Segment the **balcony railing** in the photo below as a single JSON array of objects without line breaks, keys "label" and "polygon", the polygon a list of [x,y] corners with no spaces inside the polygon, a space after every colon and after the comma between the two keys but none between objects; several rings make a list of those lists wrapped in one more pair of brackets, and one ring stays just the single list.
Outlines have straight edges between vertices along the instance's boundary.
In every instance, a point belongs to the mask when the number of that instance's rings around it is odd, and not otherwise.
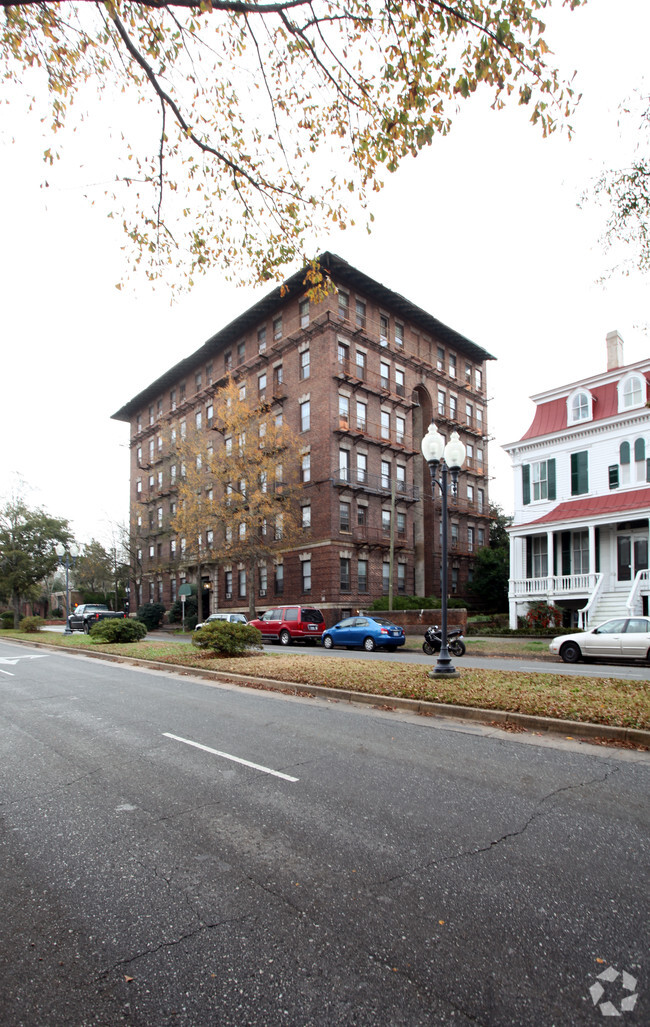
[{"label": "balcony railing", "polygon": [[600,573],[592,572],[579,574],[561,575],[550,575],[526,578],[510,579],[510,594],[512,598],[549,596],[578,597],[589,595],[596,587],[601,577]]},{"label": "balcony railing", "polygon": [[[332,473],[332,479],[335,484],[355,488],[374,493],[391,493],[391,480],[389,476],[372,474],[359,469],[340,467],[334,469]],[[395,488],[397,498],[408,501],[417,501],[420,497],[420,491],[418,487],[401,481],[396,481]]]}]

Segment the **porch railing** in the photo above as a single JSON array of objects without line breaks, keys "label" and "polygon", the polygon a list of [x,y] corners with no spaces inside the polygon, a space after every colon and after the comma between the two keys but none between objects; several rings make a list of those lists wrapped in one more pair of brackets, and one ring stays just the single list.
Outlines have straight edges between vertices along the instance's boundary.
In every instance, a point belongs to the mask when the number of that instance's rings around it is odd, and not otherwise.
[{"label": "porch railing", "polygon": [[637,572],[626,603],[626,607],[630,616],[633,615],[635,606],[638,598],[643,593],[648,594],[650,591],[650,572],[647,568]]},{"label": "porch railing", "polygon": [[594,572],[565,575],[550,575],[538,577],[511,579],[510,584],[510,594],[512,598],[527,597],[548,597],[578,595],[588,593],[590,597],[602,580],[602,574]]}]

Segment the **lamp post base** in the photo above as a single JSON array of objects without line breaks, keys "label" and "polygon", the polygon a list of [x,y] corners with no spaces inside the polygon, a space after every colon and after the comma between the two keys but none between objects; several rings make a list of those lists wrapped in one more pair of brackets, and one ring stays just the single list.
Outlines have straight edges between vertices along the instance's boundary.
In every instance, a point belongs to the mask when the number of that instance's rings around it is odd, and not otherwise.
[{"label": "lamp post base", "polygon": [[460,673],[454,666],[446,667],[439,667],[437,666],[429,671],[427,676],[432,679],[441,678],[445,678],[445,679],[462,677]]}]

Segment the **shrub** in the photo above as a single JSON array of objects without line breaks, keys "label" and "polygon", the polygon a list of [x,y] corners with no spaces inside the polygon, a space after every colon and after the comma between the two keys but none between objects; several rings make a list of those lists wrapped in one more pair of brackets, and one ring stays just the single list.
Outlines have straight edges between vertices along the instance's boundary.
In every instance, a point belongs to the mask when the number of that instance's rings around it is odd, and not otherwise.
[{"label": "shrub", "polygon": [[165,608],[162,603],[147,603],[139,607],[137,611],[137,620],[142,622],[149,631],[155,630],[162,622],[165,612]]},{"label": "shrub", "polygon": [[89,637],[95,640],[110,643],[127,643],[139,641],[144,638],[147,633],[147,627],[141,620],[112,618],[99,621],[91,627]]},{"label": "shrub", "polygon": [[525,616],[526,625],[533,630],[538,630],[561,626],[562,622],[562,612],[557,606],[551,605],[544,601],[536,601],[531,604]]},{"label": "shrub", "polygon": [[193,633],[192,644],[203,650],[209,650],[224,656],[231,656],[244,655],[251,649],[262,649],[262,637],[259,630],[246,624],[234,623],[223,621],[212,621]]},{"label": "shrub", "polygon": [[[44,619],[38,616],[32,616],[30,617],[24,617],[20,620],[19,627],[22,632],[34,633],[40,631],[44,625]],[[13,613],[12,615],[12,627],[13,625]]]},{"label": "shrub", "polygon": [[2,628],[7,629],[13,628],[14,624],[14,614],[12,610],[3,611],[0,615],[0,620]]},{"label": "shrub", "polygon": [[[185,627],[194,619],[191,628],[195,626],[198,621],[198,604],[196,595],[191,595],[186,597],[185,608]],[[182,604],[179,598],[172,605],[169,612],[169,623],[180,623],[182,620]]]}]

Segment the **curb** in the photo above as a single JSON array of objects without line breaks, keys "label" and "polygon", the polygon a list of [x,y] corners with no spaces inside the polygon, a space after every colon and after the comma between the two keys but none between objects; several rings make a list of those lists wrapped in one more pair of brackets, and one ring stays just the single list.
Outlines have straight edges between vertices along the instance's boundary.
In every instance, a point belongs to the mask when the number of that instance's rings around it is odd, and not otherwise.
[{"label": "curb", "polygon": [[281,692],[372,706],[387,711],[402,711],[427,716],[438,716],[496,726],[512,727],[551,734],[570,734],[573,738],[604,739],[625,742],[650,747],[650,730],[559,719],[521,713],[464,706],[364,693],[318,685],[311,685],[208,669],[200,670],[182,665],[77,649],[12,638],[7,640],[15,643],[122,664],[169,672],[184,676]]}]

